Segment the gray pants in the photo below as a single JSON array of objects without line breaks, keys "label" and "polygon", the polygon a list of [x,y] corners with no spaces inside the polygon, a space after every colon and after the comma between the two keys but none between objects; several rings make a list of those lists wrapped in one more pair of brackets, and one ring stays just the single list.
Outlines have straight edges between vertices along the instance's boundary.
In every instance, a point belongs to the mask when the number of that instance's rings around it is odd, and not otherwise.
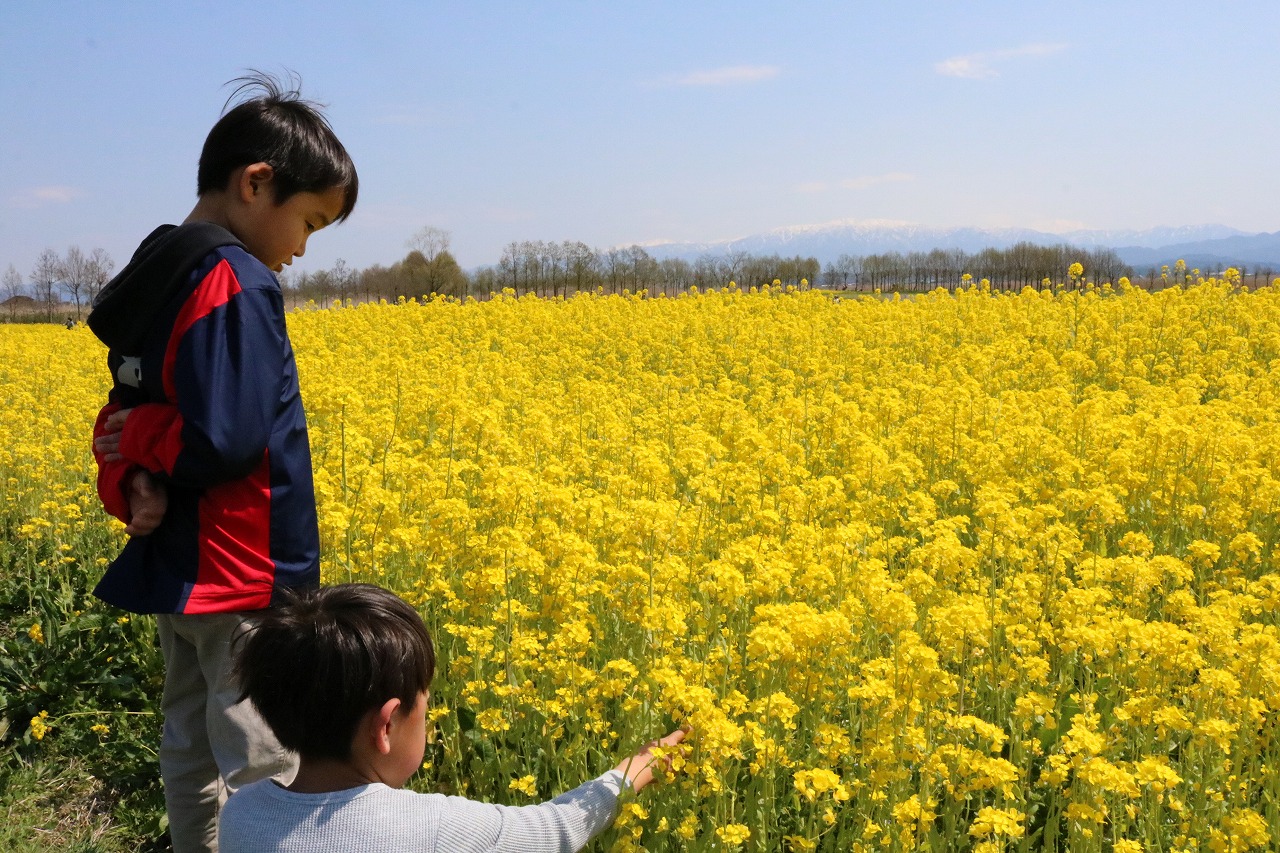
[{"label": "gray pants", "polygon": [[166,668],[162,705],[164,720],[159,759],[174,853],[217,852],[217,819],[222,804],[236,788],[263,778],[277,777],[287,784],[296,772],[297,757],[283,748],[249,702],[236,703],[239,692],[230,679],[231,641],[252,625],[253,612],[194,615],[162,614],[157,616],[158,633]]}]

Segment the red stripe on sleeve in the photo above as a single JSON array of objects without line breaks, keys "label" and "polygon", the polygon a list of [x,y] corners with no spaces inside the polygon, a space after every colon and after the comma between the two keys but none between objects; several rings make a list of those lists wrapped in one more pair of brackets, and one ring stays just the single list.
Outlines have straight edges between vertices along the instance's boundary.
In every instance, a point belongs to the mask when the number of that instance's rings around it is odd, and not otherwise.
[{"label": "red stripe on sleeve", "polygon": [[173,377],[174,367],[179,346],[184,336],[194,324],[228,302],[242,289],[228,260],[223,259],[206,275],[185,302],[176,319],[173,331],[167,344],[162,375],[165,394],[171,402],[176,402],[177,398]]}]

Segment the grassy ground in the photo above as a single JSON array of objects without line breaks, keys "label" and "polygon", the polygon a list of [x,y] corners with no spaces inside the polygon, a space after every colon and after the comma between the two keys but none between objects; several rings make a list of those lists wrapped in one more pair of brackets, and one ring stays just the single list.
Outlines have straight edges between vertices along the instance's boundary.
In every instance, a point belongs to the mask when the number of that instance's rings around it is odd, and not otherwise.
[{"label": "grassy ground", "polygon": [[141,617],[124,618],[89,596],[93,571],[79,559],[63,562],[46,558],[30,564],[25,551],[11,546],[13,533],[0,522],[0,851],[131,851],[149,853],[166,849],[163,802],[155,754],[161,724],[155,711],[162,673],[152,621]]},{"label": "grassy ground", "polygon": [[106,785],[78,762],[73,760],[65,763],[18,764],[0,775],[0,849],[17,853],[44,851],[111,853],[138,850],[136,839],[112,816],[117,801],[107,790]]}]

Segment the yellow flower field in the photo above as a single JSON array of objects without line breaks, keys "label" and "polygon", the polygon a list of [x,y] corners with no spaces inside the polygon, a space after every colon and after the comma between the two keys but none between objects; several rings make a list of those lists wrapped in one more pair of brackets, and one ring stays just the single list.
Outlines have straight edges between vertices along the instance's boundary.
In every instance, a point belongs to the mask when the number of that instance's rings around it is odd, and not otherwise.
[{"label": "yellow flower field", "polygon": [[[1280,283],[1250,293],[1227,277],[1150,294],[1127,286],[996,295],[981,287],[914,298],[835,299],[816,292],[717,292],[659,299],[609,296],[361,306],[295,313],[289,318],[310,423],[327,581],[368,580],[392,587],[421,609],[442,654],[427,767],[413,784],[503,802],[534,803],[612,766],[613,756],[682,722],[695,729],[671,780],[628,805],[600,850],[1260,850],[1280,848],[1280,579],[1275,566],[1280,487]],[[123,534],[104,519],[93,496],[89,428],[105,391],[104,352],[85,328],[0,326],[0,471],[6,548],[34,572],[111,557]],[[58,736],[56,718],[41,719],[42,746]]]}]

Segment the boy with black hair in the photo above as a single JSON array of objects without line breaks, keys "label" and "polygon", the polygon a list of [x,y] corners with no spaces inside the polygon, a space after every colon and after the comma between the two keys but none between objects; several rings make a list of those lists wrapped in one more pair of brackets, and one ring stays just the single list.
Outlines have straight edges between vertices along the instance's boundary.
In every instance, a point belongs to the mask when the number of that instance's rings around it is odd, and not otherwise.
[{"label": "boy with black hair", "polygon": [[93,592],[101,599],[131,612],[155,614],[166,667],[160,764],[175,851],[217,851],[216,815],[230,788],[276,774],[290,775],[295,761],[230,685],[230,642],[286,589],[317,587],[319,580],[319,539],[307,429],[276,271],[303,254],[310,234],[351,214],[359,183],[352,161],[317,107],[266,74],[238,79],[230,100],[249,96],[221,117],[206,138],[199,162],[196,205],[181,226],[165,225],[152,232],[95,301],[87,324],[106,345],[113,386],[94,427],[99,496],[108,512],[126,522],[130,538]]},{"label": "boy with black hair", "polygon": [[426,740],[426,706],[435,664],[433,647],[419,613],[392,593],[369,584],[343,584],[288,596],[291,600],[267,613],[236,645],[234,671],[245,696],[258,709],[282,744],[300,753],[300,767],[290,785],[267,779],[242,787],[228,800],[220,820],[223,853],[345,853],[368,850],[444,853],[475,851],[576,851],[613,821],[620,791],[628,785],[638,792],[653,780],[654,747],[676,748],[686,733],[678,729],[595,779],[539,806],[509,807],[442,795],[399,790],[422,764]]}]

